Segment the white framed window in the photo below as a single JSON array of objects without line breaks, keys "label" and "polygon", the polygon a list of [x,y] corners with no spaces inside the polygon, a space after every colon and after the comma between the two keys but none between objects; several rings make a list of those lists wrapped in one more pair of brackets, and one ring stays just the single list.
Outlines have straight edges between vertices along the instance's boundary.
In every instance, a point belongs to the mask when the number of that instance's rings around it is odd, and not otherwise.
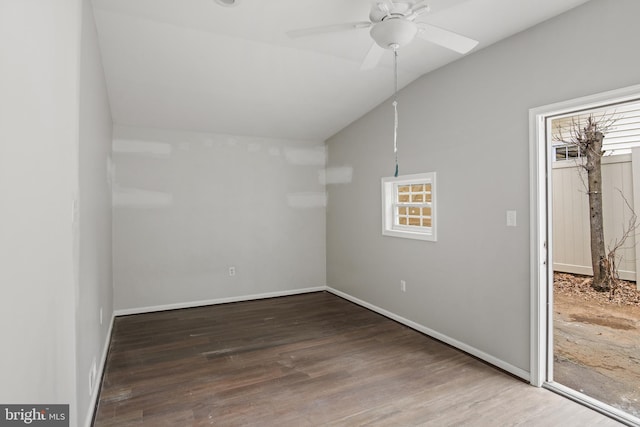
[{"label": "white framed window", "polygon": [[555,144],[552,146],[553,152],[553,161],[575,160],[582,157],[581,153],[577,145],[564,143],[562,144]]},{"label": "white framed window", "polygon": [[436,172],[425,173],[395,177],[388,177],[382,178],[382,235],[432,241],[436,241]]}]

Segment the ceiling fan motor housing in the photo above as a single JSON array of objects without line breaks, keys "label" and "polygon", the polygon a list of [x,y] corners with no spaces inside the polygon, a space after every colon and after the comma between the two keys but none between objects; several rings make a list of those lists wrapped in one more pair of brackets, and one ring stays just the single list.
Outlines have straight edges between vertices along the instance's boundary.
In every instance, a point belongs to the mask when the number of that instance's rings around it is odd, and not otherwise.
[{"label": "ceiling fan motor housing", "polygon": [[413,3],[420,3],[418,2],[399,0],[395,1],[386,0],[373,3],[370,13],[370,20],[374,23],[380,23],[382,20],[391,16],[403,17],[409,17],[412,13]]},{"label": "ceiling fan motor housing", "polygon": [[390,16],[373,26],[370,31],[370,35],[379,46],[386,49],[396,49],[409,43],[415,38],[418,29],[415,23],[402,17],[396,17]]}]

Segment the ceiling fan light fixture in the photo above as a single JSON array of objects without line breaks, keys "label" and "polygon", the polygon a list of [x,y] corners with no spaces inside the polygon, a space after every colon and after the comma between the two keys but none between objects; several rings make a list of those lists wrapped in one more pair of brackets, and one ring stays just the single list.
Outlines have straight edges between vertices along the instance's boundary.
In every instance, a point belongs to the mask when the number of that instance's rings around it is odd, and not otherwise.
[{"label": "ceiling fan light fixture", "polygon": [[414,22],[400,18],[388,18],[373,26],[370,31],[370,35],[379,46],[386,49],[396,49],[409,43],[415,38],[418,29],[416,24]]}]

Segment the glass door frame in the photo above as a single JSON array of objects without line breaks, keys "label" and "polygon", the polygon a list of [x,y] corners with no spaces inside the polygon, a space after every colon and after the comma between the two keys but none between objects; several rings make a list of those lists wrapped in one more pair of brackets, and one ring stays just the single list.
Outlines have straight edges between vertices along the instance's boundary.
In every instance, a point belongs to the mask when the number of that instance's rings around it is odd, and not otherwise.
[{"label": "glass door frame", "polygon": [[550,117],[611,104],[629,101],[640,98],[640,84],[624,88],[534,108],[529,111],[530,196],[530,236],[531,330],[530,355],[530,383],[535,386],[549,389],[630,426],[640,425],[640,419],[620,410],[553,381],[553,248],[551,233],[552,218],[551,145],[547,123]]}]

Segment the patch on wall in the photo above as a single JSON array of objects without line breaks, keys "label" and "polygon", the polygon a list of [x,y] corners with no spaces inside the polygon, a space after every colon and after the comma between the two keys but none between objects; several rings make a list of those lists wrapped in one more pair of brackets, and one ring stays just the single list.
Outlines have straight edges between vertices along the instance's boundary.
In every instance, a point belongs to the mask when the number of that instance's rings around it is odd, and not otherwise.
[{"label": "patch on wall", "polygon": [[280,149],[277,147],[271,147],[268,149],[268,153],[272,156],[280,156],[281,154]]},{"label": "patch on wall", "polygon": [[143,155],[149,155],[154,157],[167,158],[171,157],[172,149],[171,144],[167,143],[154,142],[134,140],[115,139],[112,144],[112,149],[114,153],[119,153]]},{"label": "patch on wall", "polygon": [[324,166],[326,162],[326,150],[324,146],[320,147],[306,148],[285,148],[285,157],[288,162],[295,165],[311,165]]},{"label": "patch on wall", "polygon": [[260,151],[262,147],[261,144],[257,143],[249,143],[247,147],[249,152],[256,152]]},{"label": "patch on wall", "polygon": [[291,193],[287,194],[287,202],[289,207],[296,208],[309,208],[326,207],[327,203],[327,196],[325,192],[302,192],[300,193]]},{"label": "patch on wall", "polygon": [[112,203],[114,207],[137,207],[144,208],[163,207],[172,205],[173,201],[171,194],[163,192],[132,188],[115,187],[113,191]]},{"label": "patch on wall", "polygon": [[351,183],[353,175],[353,167],[349,166],[343,167],[336,167],[324,169],[319,171],[319,183],[323,185],[332,184],[336,184]]}]

